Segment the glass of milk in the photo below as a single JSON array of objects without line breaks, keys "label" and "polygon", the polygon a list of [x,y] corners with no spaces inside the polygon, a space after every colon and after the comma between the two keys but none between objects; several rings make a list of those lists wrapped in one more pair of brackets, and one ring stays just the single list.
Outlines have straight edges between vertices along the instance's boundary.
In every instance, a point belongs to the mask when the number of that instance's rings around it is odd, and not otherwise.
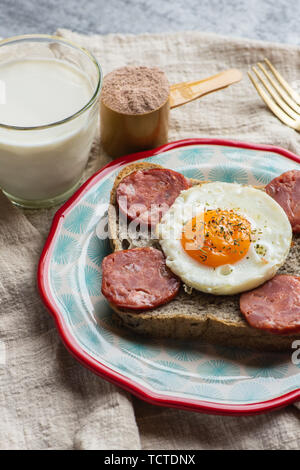
[{"label": "glass of milk", "polygon": [[87,162],[92,143],[98,127],[99,96],[102,83],[102,72],[97,60],[86,50],[58,37],[43,35],[26,35],[0,41],[0,187],[13,203],[23,207],[32,208],[50,207],[67,199],[79,185]]}]

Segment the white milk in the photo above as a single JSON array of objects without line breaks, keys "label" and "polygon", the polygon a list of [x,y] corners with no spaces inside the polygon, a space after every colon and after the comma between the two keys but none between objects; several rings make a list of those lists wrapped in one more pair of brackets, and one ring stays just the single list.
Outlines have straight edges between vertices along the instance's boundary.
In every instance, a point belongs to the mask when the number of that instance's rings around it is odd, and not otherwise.
[{"label": "white milk", "polygon": [[[97,124],[98,108],[94,106],[83,114],[67,123],[41,130],[13,130],[0,127],[0,187],[12,196],[29,201],[43,200],[55,197],[68,191],[78,183],[85,167]],[[0,124],[25,127],[46,125],[69,117],[84,107],[92,97],[94,90],[87,76],[82,72],[68,63],[52,58],[48,59],[30,59],[14,60],[0,64]]]}]

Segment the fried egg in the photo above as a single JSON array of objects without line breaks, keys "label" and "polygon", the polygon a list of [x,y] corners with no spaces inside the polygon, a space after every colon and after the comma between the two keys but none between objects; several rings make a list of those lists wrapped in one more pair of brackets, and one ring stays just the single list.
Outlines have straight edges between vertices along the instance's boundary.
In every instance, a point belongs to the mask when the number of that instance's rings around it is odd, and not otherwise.
[{"label": "fried egg", "polygon": [[160,244],[166,257],[166,264],[184,283],[187,287],[218,295],[234,294],[255,288],[274,276],[277,271],[283,264],[288,254],[292,238],[292,231],[290,223],[284,211],[277,202],[261,190],[233,183],[216,182],[198,185],[181,192],[171,207],[164,215],[157,227],[157,233]]}]

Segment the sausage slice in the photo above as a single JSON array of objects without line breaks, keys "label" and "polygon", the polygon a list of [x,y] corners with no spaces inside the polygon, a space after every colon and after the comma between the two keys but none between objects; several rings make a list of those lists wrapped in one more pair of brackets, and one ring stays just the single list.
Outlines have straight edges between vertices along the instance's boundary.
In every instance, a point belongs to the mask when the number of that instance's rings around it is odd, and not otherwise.
[{"label": "sausage slice", "polygon": [[277,275],[272,279],[268,281],[260,287],[248,292],[243,293],[240,297],[240,310],[248,322],[251,326],[277,334],[295,334],[300,333],[300,277],[295,275]]},{"label": "sausage slice", "polygon": [[170,271],[166,265],[164,255],[160,250],[150,247],[118,251],[111,254],[104,258],[102,264],[102,292],[106,299],[117,307],[138,310],[144,310],[154,308],[169,301],[176,296],[180,287],[180,280]]},{"label": "sausage slice", "polygon": [[300,233],[300,170],[292,170],[282,174],[278,177],[274,178],[266,187],[266,191],[271,197],[275,199],[278,204],[284,209],[288,217],[292,227],[294,233]]},{"label": "sausage slice", "polygon": [[144,225],[154,226],[158,223],[163,215],[173,203],[182,190],[188,189],[191,186],[188,180],[181,174],[169,169],[154,168],[146,170],[140,170],[133,172],[123,179],[119,185],[116,192],[118,205],[120,209],[128,218]]}]

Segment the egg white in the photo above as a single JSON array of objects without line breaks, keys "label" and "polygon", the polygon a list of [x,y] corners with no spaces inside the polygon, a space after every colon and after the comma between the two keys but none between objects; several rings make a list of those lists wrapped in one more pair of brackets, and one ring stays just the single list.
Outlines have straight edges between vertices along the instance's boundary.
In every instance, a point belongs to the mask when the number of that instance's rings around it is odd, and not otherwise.
[{"label": "egg white", "polygon": [[[157,233],[160,244],[166,257],[166,264],[186,285],[201,291],[218,295],[224,295],[235,294],[255,288],[274,276],[279,268],[283,265],[290,248],[292,237],[292,231],[290,223],[284,211],[278,203],[263,191],[249,186],[244,186],[234,183],[217,182],[198,185],[181,192],[171,207],[164,215],[157,227]],[[251,225],[252,237],[257,239],[250,242],[250,247],[245,257],[235,263],[223,265],[215,268],[203,265],[187,255],[181,244],[182,231],[185,224],[193,217],[209,209],[233,210],[248,220]],[[257,249],[257,243],[263,249]]]}]

